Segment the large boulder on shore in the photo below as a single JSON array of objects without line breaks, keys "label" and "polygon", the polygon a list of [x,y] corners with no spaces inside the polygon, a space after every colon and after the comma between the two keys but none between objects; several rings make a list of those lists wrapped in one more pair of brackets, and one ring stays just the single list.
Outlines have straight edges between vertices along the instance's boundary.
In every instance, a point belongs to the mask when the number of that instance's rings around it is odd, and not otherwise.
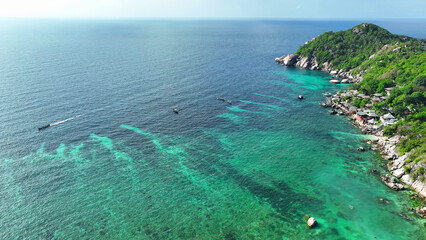
[{"label": "large boulder on shore", "polygon": [[297,67],[304,68],[309,68],[310,66],[310,59],[307,57],[303,57],[299,59],[299,60],[296,64]]},{"label": "large boulder on shore", "polygon": [[275,62],[276,62],[284,66],[294,66],[298,63],[300,56],[296,54],[288,54],[290,55],[279,57],[280,58],[275,58]]},{"label": "large boulder on shore", "polygon": [[426,218],[426,207],[422,206],[418,206],[416,209],[417,214],[422,217],[425,218]]},{"label": "large boulder on shore", "polygon": [[303,69],[319,70],[319,66],[315,58],[307,57],[303,57],[299,58],[296,64],[296,67],[305,68]]},{"label": "large boulder on shore", "polygon": [[286,66],[291,67],[295,66],[296,64],[299,60],[299,55],[295,54],[291,54],[287,55],[287,57],[283,58],[282,65]]},{"label": "large boulder on shore", "polygon": [[401,177],[401,181],[413,188],[420,196],[425,197],[426,197],[426,183],[422,181],[418,180],[420,179],[413,180],[409,174],[406,174]]},{"label": "large boulder on shore", "polygon": [[315,58],[307,57],[302,57],[296,54],[288,54],[290,55],[280,57],[275,59],[276,62],[284,66],[295,67],[314,70],[320,70],[320,68]]},{"label": "large boulder on shore", "polygon": [[404,185],[397,183],[395,178],[390,176],[389,174],[385,174],[381,175],[381,180],[390,188],[394,190],[399,190],[404,189]]}]

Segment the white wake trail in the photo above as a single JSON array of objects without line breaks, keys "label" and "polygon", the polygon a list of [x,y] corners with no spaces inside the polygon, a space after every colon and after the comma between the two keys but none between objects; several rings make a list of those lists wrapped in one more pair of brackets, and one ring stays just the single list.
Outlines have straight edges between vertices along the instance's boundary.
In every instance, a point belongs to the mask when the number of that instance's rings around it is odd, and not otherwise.
[{"label": "white wake trail", "polygon": [[50,126],[58,125],[74,119],[81,117],[83,115],[79,115],[72,117],[64,120],[53,123],[50,124]]}]

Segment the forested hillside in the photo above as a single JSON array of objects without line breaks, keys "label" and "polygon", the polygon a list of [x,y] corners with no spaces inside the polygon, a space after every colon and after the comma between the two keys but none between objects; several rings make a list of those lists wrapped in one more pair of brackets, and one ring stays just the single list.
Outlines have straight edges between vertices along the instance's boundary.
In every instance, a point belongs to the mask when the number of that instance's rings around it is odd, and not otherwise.
[{"label": "forested hillside", "polygon": [[[377,25],[364,23],[345,31],[333,32],[327,32],[315,38],[298,49],[297,54],[303,57],[308,57],[316,60],[320,67],[326,62],[332,69],[348,71],[354,76],[360,74],[364,80],[349,87],[356,90],[360,93],[370,96],[376,95],[387,96],[386,100],[374,104],[372,108],[381,114],[391,113],[400,120],[392,126],[384,127],[384,134],[391,136],[397,134],[404,136],[398,148],[402,154],[412,151],[409,160],[412,164],[422,163],[426,165],[426,109],[425,105],[426,99],[426,62],[425,39],[417,39],[393,34]],[[364,107],[368,100],[354,96],[347,99],[352,104],[358,107]],[[415,172],[411,173],[412,177],[424,180],[425,172],[423,167],[417,167]]]}]

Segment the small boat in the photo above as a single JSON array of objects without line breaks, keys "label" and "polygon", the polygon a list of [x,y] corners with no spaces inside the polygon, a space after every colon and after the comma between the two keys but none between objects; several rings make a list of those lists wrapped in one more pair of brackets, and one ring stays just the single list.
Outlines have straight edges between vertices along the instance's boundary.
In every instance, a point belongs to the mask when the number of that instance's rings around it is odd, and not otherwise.
[{"label": "small boat", "polygon": [[227,103],[231,105],[232,105],[232,102],[229,100],[227,100]]},{"label": "small boat", "polygon": [[173,108],[173,112],[177,114],[179,113],[179,110],[175,108],[174,110]]},{"label": "small boat", "polygon": [[304,98],[301,94],[300,96],[299,94],[298,99],[304,99]]},{"label": "small boat", "polygon": [[43,126],[38,128],[39,131],[43,129],[47,128],[51,126],[50,124]]},{"label": "small boat", "polygon": [[225,99],[220,97],[217,97],[218,100],[225,101]]}]

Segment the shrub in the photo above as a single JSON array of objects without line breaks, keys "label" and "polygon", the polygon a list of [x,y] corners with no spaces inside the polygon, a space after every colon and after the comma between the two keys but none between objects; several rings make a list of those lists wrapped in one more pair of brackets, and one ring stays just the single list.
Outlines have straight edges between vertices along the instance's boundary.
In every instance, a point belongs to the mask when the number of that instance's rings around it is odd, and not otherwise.
[{"label": "shrub", "polygon": [[405,165],[404,168],[404,172],[407,174],[409,174],[411,170],[411,166],[409,165]]}]

